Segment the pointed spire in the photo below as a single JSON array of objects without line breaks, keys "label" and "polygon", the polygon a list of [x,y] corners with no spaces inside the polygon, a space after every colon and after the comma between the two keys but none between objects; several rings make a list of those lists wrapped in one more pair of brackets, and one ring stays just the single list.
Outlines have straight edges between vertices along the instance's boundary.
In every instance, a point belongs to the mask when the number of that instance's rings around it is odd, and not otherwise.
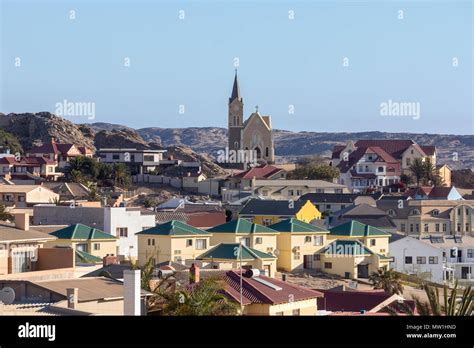
[{"label": "pointed spire", "polygon": [[232,92],[230,99],[229,98],[229,103],[233,101],[235,99],[241,100],[242,99],[240,93],[239,83],[238,82],[237,69],[235,69],[235,75]]}]

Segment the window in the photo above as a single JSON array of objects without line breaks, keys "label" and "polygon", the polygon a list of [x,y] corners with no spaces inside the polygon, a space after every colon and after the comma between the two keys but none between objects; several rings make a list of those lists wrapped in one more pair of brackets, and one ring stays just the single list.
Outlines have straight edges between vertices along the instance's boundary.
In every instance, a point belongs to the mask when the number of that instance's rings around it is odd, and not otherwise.
[{"label": "window", "polygon": [[415,224],[415,229],[416,233],[419,233],[419,224]]},{"label": "window", "polygon": [[440,232],[440,224],[438,223],[436,224],[435,225],[435,230],[436,232]]},{"label": "window", "polygon": [[181,254],[181,250],[174,250],[174,254],[176,254],[180,255]]},{"label": "window", "polygon": [[406,225],[405,224],[401,224],[401,229],[400,227],[401,231],[402,232],[406,232]]},{"label": "window", "polygon": [[469,215],[469,210],[470,209],[466,208],[465,213],[467,215]]},{"label": "window", "polygon": [[313,245],[318,246],[324,245],[323,244],[323,236],[314,236],[313,239],[314,237],[313,241]]},{"label": "window", "polygon": [[262,237],[257,237],[255,241],[255,244],[262,244]]},{"label": "window", "polygon": [[292,314],[294,316],[300,316],[300,309],[293,309]]},{"label": "window", "polygon": [[409,166],[411,163],[411,159],[410,158],[406,158],[406,166]]},{"label": "window", "polygon": [[459,222],[457,225],[457,232],[461,232],[461,225]]},{"label": "window", "polygon": [[345,209],[346,206],[345,205],[341,205],[341,209]]},{"label": "window", "polygon": [[458,210],[458,215],[461,215],[461,208],[458,208],[457,212]]},{"label": "window", "polygon": [[383,167],[378,167],[378,172],[383,172],[383,170],[384,172]]},{"label": "window", "polygon": [[100,243],[94,243],[93,246],[93,250],[100,250]]},{"label": "window", "polygon": [[265,218],[262,220],[262,224],[265,226],[271,225],[273,222],[271,218]]},{"label": "window", "polygon": [[386,251],[386,249],[380,249],[380,253],[385,253]]},{"label": "window", "polygon": [[410,224],[410,232],[414,232],[414,229],[413,226],[414,228],[413,224]]},{"label": "window", "polygon": [[465,231],[468,232],[469,230],[469,223],[466,223],[465,226]]},{"label": "window", "polygon": [[412,264],[413,261],[411,256],[406,256],[405,259],[405,264]]},{"label": "window", "polygon": [[418,256],[416,260],[417,260],[417,264],[426,264],[426,257],[422,256]]},{"label": "window", "polygon": [[288,190],[288,194],[289,196],[293,196],[294,194],[294,190]]},{"label": "window", "polygon": [[440,210],[436,209],[432,211],[432,216],[438,216],[439,215],[439,211]]},{"label": "window", "polygon": [[151,239],[147,239],[147,245],[150,246],[151,244]]},{"label": "window", "polygon": [[128,237],[128,228],[126,227],[117,227],[116,230],[116,236],[121,237]]},{"label": "window", "polygon": [[305,243],[311,243],[312,239],[311,236],[305,236]]},{"label": "window", "polygon": [[443,232],[447,232],[447,224],[445,223],[443,223]]},{"label": "window", "polygon": [[417,209],[413,209],[410,211],[410,215],[420,215],[420,211]]},{"label": "window", "polygon": [[428,232],[429,230],[429,225],[428,224],[424,224],[424,232]]},{"label": "window", "polygon": [[438,257],[436,256],[430,256],[429,259],[429,264],[438,264]]},{"label": "window", "polygon": [[119,160],[120,158],[119,154],[113,154],[112,157],[113,160]]},{"label": "window", "polygon": [[313,260],[316,261],[320,261],[320,254],[317,254],[313,255]]},{"label": "window", "polygon": [[155,244],[155,240],[153,239],[147,239],[147,242],[148,246],[154,246]]},{"label": "window", "polygon": [[474,258],[474,249],[467,249],[467,258]]},{"label": "window", "polygon": [[242,245],[249,247],[250,245],[250,238],[241,238],[241,241]]},{"label": "window", "polygon": [[329,204],[327,204],[326,207],[327,210],[330,210],[331,209],[331,205]]},{"label": "window", "polygon": [[196,239],[196,249],[198,250],[202,250],[207,248],[207,240],[205,239]]},{"label": "window", "polygon": [[376,239],[371,239],[370,242],[370,246],[375,246],[376,244]]},{"label": "window", "polygon": [[186,242],[186,246],[189,247],[193,245],[193,240],[191,239],[187,239]]},{"label": "window", "polygon": [[155,160],[153,155],[144,155],[144,161],[150,162],[154,162],[154,160]]},{"label": "window", "polygon": [[332,269],[332,262],[325,262],[324,264],[324,268],[327,269]]},{"label": "window", "polygon": [[293,254],[293,259],[296,260],[300,260],[300,254],[301,253],[297,252]]},{"label": "window", "polygon": [[265,152],[266,153],[266,157],[270,156],[269,155],[269,149],[267,146]]}]

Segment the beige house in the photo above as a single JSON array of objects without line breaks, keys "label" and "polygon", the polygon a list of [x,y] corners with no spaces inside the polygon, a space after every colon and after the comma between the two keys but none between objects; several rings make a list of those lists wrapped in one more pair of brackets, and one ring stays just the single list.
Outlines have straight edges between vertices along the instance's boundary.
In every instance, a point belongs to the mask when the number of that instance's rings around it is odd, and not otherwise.
[{"label": "beige house", "polygon": [[470,200],[378,200],[377,207],[387,212],[397,226],[397,230],[403,233],[412,235],[427,234],[454,235],[456,234],[474,236],[474,230],[473,226],[474,222],[474,201]]},{"label": "beige house", "polygon": [[58,238],[45,244],[46,246],[52,248],[61,248],[68,247],[74,249],[76,252],[76,262],[78,263],[82,262],[89,263],[101,263],[103,258],[108,255],[116,255],[117,251],[117,238],[101,230],[80,224],[75,224],[49,233],[50,235]]},{"label": "beige house", "polygon": [[187,260],[193,260],[204,252],[209,249],[210,243],[211,233],[191,226],[181,221],[173,220],[137,233],[138,241],[138,261],[139,265],[144,265],[151,257],[153,264],[167,261],[184,262]]},{"label": "beige house", "polygon": [[314,254],[327,244],[327,234],[330,232],[319,227],[294,218],[289,218],[268,227],[279,232],[277,239],[278,259],[277,268],[288,272],[299,269],[314,269]]},{"label": "beige house", "polygon": [[205,174],[200,172],[198,173],[193,173],[190,172],[186,173],[182,178],[182,187],[185,191],[194,192],[198,192],[199,190],[199,183],[207,179],[206,175]]},{"label": "beige house", "polygon": [[349,191],[347,187],[343,185],[321,180],[271,180],[265,179],[263,180],[252,180],[250,187],[254,194],[265,198],[278,199],[297,200],[303,195],[310,193],[348,193]]},{"label": "beige house", "polygon": [[451,177],[452,169],[446,164],[442,164],[444,165],[438,165],[436,168],[443,182],[443,186],[451,187],[452,185],[452,181]]},{"label": "beige house", "polygon": [[220,225],[218,225],[207,230],[208,232],[212,233],[211,240],[211,245],[216,245],[222,243],[238,243],[242,242],[245,246],[267,253],[273,253],[277,248],[277,237],[279,232],[265,226],[249,222],[248,220],[240,218]]},{"label": "beige house", "polygon": [[8,185],[2,184],[0,187],[0,203],[1,203],[8,207],[23,208],[37,204],[46,203],[51,203],[59,199],[59,195],[46,187],[39,185]]}]

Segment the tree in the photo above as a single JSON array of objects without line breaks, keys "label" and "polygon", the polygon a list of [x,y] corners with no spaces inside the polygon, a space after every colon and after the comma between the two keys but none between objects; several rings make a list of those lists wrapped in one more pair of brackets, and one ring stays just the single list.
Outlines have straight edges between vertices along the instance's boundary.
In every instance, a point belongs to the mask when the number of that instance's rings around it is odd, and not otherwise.
[{"label": "tree", "polygon": [[148,291],[152,291],[155,290],[151,288],[151,280],[153,279],[154,267],[153,262],[153,258],[150,257],[142,267],[139,267],[137,262],[132,262],[131,260],[130,265],[132,270],[140,270],[141,276],[141,288]]},{"label": "tree", "polygon": [[403,287],[400,274],[396,272],[392,269],[380,269],[376,272],[374,272],[370,275],[369,280],[373,285],[375,289],[382,289],[392,295],[395,294],[403,294]]},{"label": "tree", "polygon": [[232,301],[224,294],[225,282],[218,278],[209,278],[187,287],[181,287],[175,291],[157,291],[156,295],[161,299],[163,304],[162,309],[163,315],[176,316],[215,316],[226,315],[224,316],[236,315],[238,311],[238,306],[236,302]]},{"label": "tree", "polygon": [[444,183],[436,167],[432,164],[430,160],[426,160],[423,164],[424,164],[424,179],[426,183],[426,184],[430,184],[436,186],[440,186]]},{"label": "tree", "polygon": [[[99,165],[95,159],[89,157],[83,156],[77,156],[69,161],[69,164],[65,171],[66,172],[66,176],[72,179],[72,176],[94,180],[97,178]],[[80,177],[77,172],[81,173]]]},{"label": "tree", "polygon": [[421,181],[425,175],[425,166],[422,159],[420,158],[416,158],[412,164],[410,165],[409,169],[412,173],[415,178],[417,186],[418,187],[419,187]]},{"label": "tree", "polygon": [[3,221],[12,221],[14,217],[13,216],[13,215],[9,213],[6,209],[5,205],[4,204],[0,204],[0,220]]},{"label": "tree", "polygon": [[112,175],[115,185],[123,188],[128,186],[130,183],[130,173],[129,175],[128,167],[123,163],[114,163],[112,171]]},{"label": "tree", "polygon": [[316,164],[310,161],[310,163],[303,165],[288,173],[288,179],[298,179],[321,180],[332,181],[339,176],[339,172],[338,168],[323,164]]},{"label": "tree", "polygon": [[439,298],[439,289],[424,283],[423,287],[428,298],[428,302],[421,301],[420,299],[415,296],[413,298],[418,314],[428,316],[439,316],[443,315],[452,316],[474,316],[474,308],[473,301],[474,291],[470,285],[466,287],[458,299],[458,282],[456,281],[453,289],[449,295],[448,287],[445,283],[443,290],[444,302],[441,306]]}]

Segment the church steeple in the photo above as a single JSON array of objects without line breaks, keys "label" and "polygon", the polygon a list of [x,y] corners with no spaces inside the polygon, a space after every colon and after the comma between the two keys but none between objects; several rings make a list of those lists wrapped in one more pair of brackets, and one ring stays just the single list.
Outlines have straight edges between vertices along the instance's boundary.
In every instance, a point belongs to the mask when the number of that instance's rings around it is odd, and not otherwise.
[{"label": "church steeple", "polygon": [[232,92],[230,99],[229,97],[229,102],[230,104],[233,100],[238,99],[240,102],[242,98],[241,98],[239,85],[237,73],[237,69],[235,69],[235,75]]}]

